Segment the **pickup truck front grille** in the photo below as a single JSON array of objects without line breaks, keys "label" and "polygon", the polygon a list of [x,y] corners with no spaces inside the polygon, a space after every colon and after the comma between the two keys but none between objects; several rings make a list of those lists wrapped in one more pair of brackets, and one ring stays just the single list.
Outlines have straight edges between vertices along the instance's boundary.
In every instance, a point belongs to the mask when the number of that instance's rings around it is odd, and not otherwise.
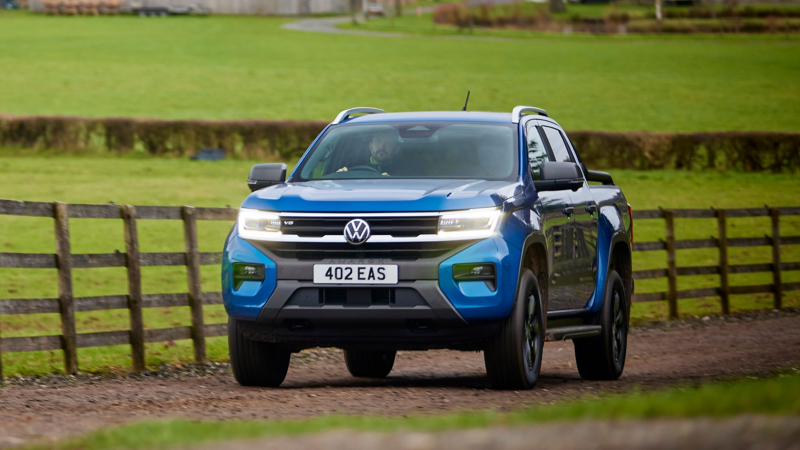
[{"label": "pickup truck front grille", "polygon": [[[383,216],[379,217],[362,217],[369,225],[372,235],[389,235],[395,237],[415,237],[421,234],[436,234],[438,230],[438,216],[419,216],[415,217],[401,216],[394,217],[390,216]],[[327,235],[342,235],[346,224],[357,217],[294,217],[288,214],[281,217],[281,230],[284,234],[295,235],[302,237],[321,237]]]},{"label": "pickup truck front grille", "polygon": [[379,243],[367,243],[357,246],[346,243],[303,243],[281,242],[258,242],[258,246],[280,258],[307,260],[340,259],[375,259],[414,260],[424,258],[434,258],[442,256],[456,249],[474,243],[474,241],[445,241],[437,242]]}]

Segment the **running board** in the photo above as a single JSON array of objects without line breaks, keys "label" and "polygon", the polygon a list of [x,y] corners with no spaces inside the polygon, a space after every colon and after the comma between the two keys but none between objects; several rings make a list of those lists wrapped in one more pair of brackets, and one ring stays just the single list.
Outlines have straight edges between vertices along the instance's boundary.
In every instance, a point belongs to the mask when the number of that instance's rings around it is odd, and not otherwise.
[{"label": "running board", "polygon": [[548,341],[561,341],[571,339],[588,337],[600,335],[602,331],[602,327],[599,325],[575,325],[569,326],[555,327],[547,329],[545,340]]}]

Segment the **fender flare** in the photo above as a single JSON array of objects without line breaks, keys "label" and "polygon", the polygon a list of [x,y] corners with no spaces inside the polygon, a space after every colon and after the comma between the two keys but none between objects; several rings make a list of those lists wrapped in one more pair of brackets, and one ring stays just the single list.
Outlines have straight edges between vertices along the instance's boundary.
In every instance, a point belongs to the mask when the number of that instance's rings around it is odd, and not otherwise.
[{"label": "fender flare", "polygon": [[[607,272],[610,268],[613,256],[613,249],[619,244],[623,245],[627,250],[632,263],[632,246],[628,236],[625,231],[619,229],[613,236],[609,248],[607,267],[608,267]],[[626,295],[628,304],[627,307],[630,308],[631,306],[633,293],[629,286],[625,286]],[[631,270],[631,288],[633,285],[633,280],[632,267]]]},{"label": "fender flare", "polygon": [[[547,266],[545,269],[546,273],[544,274],[546,281],[544,286],[544,291],[547,292],[547,281],[549,281],[550,269],[548,249],[546,238],[542,232],[537,229],[526,236],[521,250],[519,267],[518,271],[517,288],[518,289],[521,277],[524,261],[524,256],[530,248],[535,244],[541,244],[545,252],[545,258]],[[547,298],[543,298],[545,313],[547,312],[548,306]],[[539,283],[540,293],[543,289],[543,287],[538,275],[534,273]],[[545,329],[546,327],[546,319],[545,321]]]},{"label": "fender flare", "polygon": [[[595,292],[588,306],[592,312],[596,312],[600,310],[608,279],[607,275],[610,269],[614,247],[621,242],[627,249],[629,253],[631,250],[631,245],[629,240],[629,236],[625,230],[622,220],[623,216],[615,206],[610,206],[601,208],[601,217],[605,217],[607,230],[603,228],[604,224],[601,222],[598,226],[598,243],[597,247],[598,251],[597,259],[598,265],[598,278],[595,287]],[[611,235],[607,240],[607,244],[599,241],[609,230]],[[628,300],[630,305],[630,293]],[[617,222],[616,227],[614,222]]]}]

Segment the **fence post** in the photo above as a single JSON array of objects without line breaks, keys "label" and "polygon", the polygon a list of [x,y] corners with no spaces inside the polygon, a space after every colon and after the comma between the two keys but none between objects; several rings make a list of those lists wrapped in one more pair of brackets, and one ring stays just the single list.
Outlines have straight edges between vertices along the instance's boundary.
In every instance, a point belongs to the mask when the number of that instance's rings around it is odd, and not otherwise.
[{"label": "fence post", "polygon": [[780,215],[780,211],[775,208],[771,208],[770,213],[772,225],[772,249],[774,297],[774,308],[779,310],[782,306],[782,293],[781,270],[781,248],[780,225],[779,221]]},{"label": "fence post", "polygon": [[719,256],[720,278],[720,296],[722,309],[722,313],[726,315],[730,314],[729,301],[729,296],[730,292],[728,274],[728,246],[727,235],[726,210],[716,210],[718,222],[718,238]]},{"label": "fence post", "polygon": [[0,382],[1,382],[3,378],[3,374],[2,355],[2,337],[0,337]]},{"label": "fence post", "polygon": [[71,272],[71,254],[69,236],[68,205],[62,202],[54,202],[55,232],[57,259],[59,294],[59,307],[62,329],[62,347],[64,354],[66,374],[76,374],[78,370],[76,337]]},{"label": "fence post", "polygon": [[673,211],[668,210],[664,210],[663,214],[665,221],[666,228],[665,230],[667,249],[668,281],[668,290],[669,318],[675,320],[678,316],[677,291],[677,273],[676,266],[675,243],[674,218]]},{"label": "fence post", "polygon": [[206,364],[206,350],[202,295],[200,271],[200,258],[198,247],[195,208],[190,206],[182,206],[181,210],[184,228],[188,285],[189,293],[189,304],[191,309],[192,325],[192,338],[194,346],[195,361],[199,364]]},{"label": "fence post", "polygon": [[135,207],[130,205],[120,205],[119,207],[124,223],[124,227],[126,251],[126,263],[128,279],[128,304],[130,320],[130,341],[132,352],[132,368],[134,372],[141,372],[145,370],[144,351],[144,328],[142,310],[141,277]]}]

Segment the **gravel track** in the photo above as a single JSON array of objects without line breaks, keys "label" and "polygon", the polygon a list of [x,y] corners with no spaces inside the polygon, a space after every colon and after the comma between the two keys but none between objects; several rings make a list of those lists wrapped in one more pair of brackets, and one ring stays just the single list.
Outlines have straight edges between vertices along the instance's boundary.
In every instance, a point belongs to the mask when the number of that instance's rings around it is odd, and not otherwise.
[{"label": "gravel track", "polygon": [[628,359],[623,377],[616,382],[591,382],[581,380],[575,367],[573,347],[570,342],[546,343],[541,380],[532,391],[494,391],[489,389],[481,353],[448,351],[400,352],[394,370],[386,380],[366,380],[351,378],[346,369],[340,351],[317,349],[294,355],[287,379],[280,389],[245,388],[237,385],[227,367],[216,367],[203,376],[193,372],[156,374],[149,376],[107,378],[101,377],[58,378],[51,382],[39,378],[0,389],[0,446],[25,443],[42,438],[61,438],[100,428],[134,421],[175,417],[206,420],[303,418],[329,414],[354,414],[395,416],[409,414],[435,414],[451,411],[486,409],[508,411],[535,404],[555,402],[592,394],[626,391],[635,388],[650,389],[744,375],[764,375],[781,368],[800,367],[800,316],[792,315],[772,319],[721,321],[697,321],[659,328],[633,330],[629,338]]}]

